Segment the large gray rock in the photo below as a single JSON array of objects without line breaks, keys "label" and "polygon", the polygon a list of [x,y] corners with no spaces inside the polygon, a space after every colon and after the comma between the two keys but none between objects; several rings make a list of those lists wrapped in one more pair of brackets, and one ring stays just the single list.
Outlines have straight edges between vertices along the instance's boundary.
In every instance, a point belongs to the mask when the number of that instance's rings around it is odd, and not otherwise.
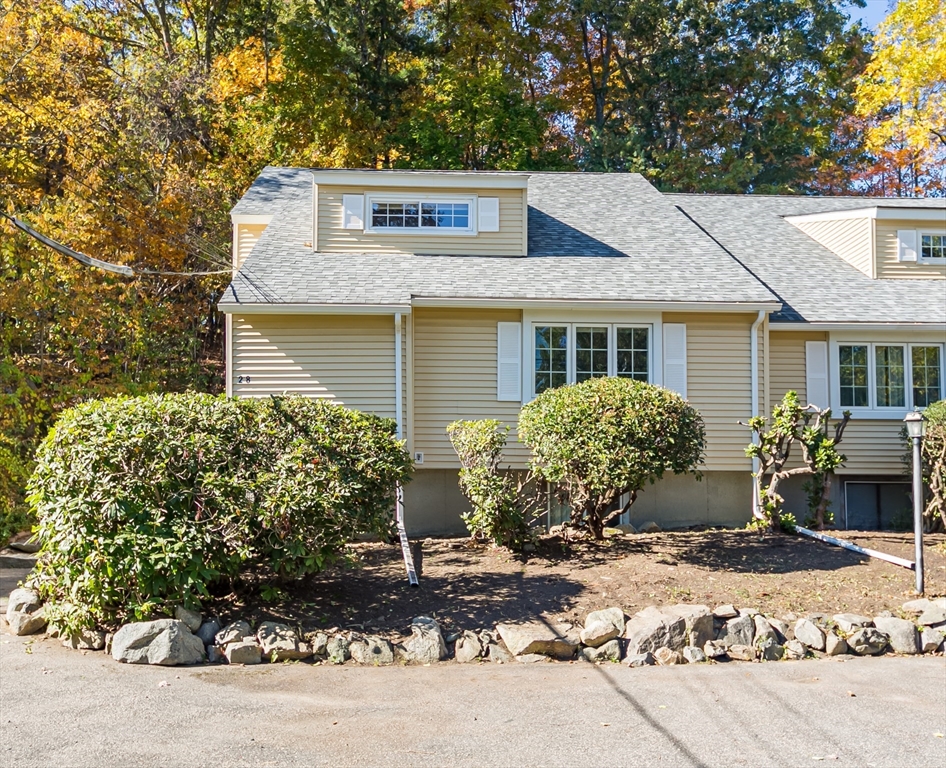
[{"label": "large gray rock", "polygon": [[92,650],[96,651],[104,649],[106,645],[106,634],[104,631],[91,629],[83,629],[69,635],[62,640],[62,646],[77,650]]},{"label": "large gray rock", "polygon": [[447,648],[439,625],[434,619],[424,616],[413,618],[411,629],[412,637],[403,644],[405,658],[408,662],[421,664],[434,663],[447,657]]},{"label": "large gray rock", "polygon": [[780,644],[775,640],[771,638],[766,638],[757,646],[762,660],[765,661],[777,661],[782,659],[785,653],[784,646]]},{"label": "large gray rock", "polygon": [[11,591],[7,608],[6,619],[15,635],[21,636],[33,634],[42,631],[47,624],[41,600],[35,591],[24,588],[18,588]]},{"label": "large gray rock", "polygon": [[778,641],[783,644],[787,641],[794,639],[794,634],[789,624],[781,619],[769,618],[768,621],[770,625],[776,632],[778,637]]},{"label": "large gray rock", "polygon": [[383,638],[370,636],[362,640],[352,642],[349,648],[352,659],[359,664],[377,666],[384,666],[393,664],[395,660],[393,647],[389,641]]},{"label": "large gray rock", "polygon": [[194,634],[207,646],[214,644],[217,634],[222,627],[216,617],[203,622]]},{"label": "large gray rock", "polygon": [[675,651],[682,650],[687,644],[686,622],[682,617],[662,612],[658,609],[651,607],[636,614],[625,626],[624,637],[627,641],[626,652],[629,656],[649,652],[654,654],[658,648],[665,647]]},{"label": "large gray rock", "polygon": [[752,646],[755,633],[755,626],[754,617],[747,615],[743,615],[729,619],[721,629],[716,640],[728,648],[735,645]]},{"label": "large gray rock", "polygon": [[664,609],[664,613],[684,618],[688,645],[693,647],[700,648],[707,642],[713,640],[715,635],[713,613],[706,605],[693,605],[679,604]]},{"label": "large gray rock", "polygon": [[708,641],[703,648],[704,654],[710,659],[718,659],[726,656],[726,647],[717,641]]},{"label": "large gray rock", "polygon": [[490,662],[502,664],[513,662],[515,658],[502,644],[492,642],[487,645],[487,657]]},{"label": "large gray rock", "polygon": [[849,634],[863,628],[873,626],[873,621],[871,618],[851,613],[841,613],[833,616],[833,619],[839,629],[845,634]]},{"label": "large gray rock", "polygon": [[854,653],[860,655],[876,655],[882,653],[886,648],[888,644],[888,637],[881,631],[873,627],[866,627],[856,631],[852,635],[847,638],[849,649]]},{"label": "large gray rock", "polygon": [[800,641],[810,648],[820,651],[824,651],[826,642],[824,631],[812,621],[808,619],[799,619],[794,626],[794,633],[796,640]]},{"label": "large gray rock", "polygon": [[274,622],[262,622],[258,629],[256,638],[262,650],[263,657],[270,661],[275,662],[304,659],[312,656],[312,649],[304,642],[300,638],[297,632],[289,626]]},{"label": "large gray rock", "polygon": [[755,661],[757,657],[757,652],[754,647],[746,645],[736,644],[728,647],[727,652],[730,657],[735,660],[750,661]]},{"label": "large gray rock", "polygon": [[921,650],[924,653],[934,653],[943,650],[944,644],[944,640],[946,640],[946,625],[942,625],[938,627],[924,627],[921,633],[921,640],[920,638]]},{"label": "large gray rock", "polygon": [[562,625],[554,625],[537,621],[518,623],[502,623],[497,626],[497,630],[507,648],[514,656],[518,656],[535,653],[565,659],[571,658],[577,650],[580,640],[576,633],[569,627]]},{"label": "large gray rock", "polygon": [[247,638],[253,638],[255,634],[249,624],[242,620],[238,620],[229,624],[217,633],[215,639],[216,645],[223,647],[231,643],[240,642]]},{"label": "large gray rock", "polygon": [[174,618],[184,623],[192,633],[197,633],[203,622],[203,618],[199,612],[188,609],[181,606],[176,606],[174,613]]},{"label": "large gray rock", "polygon": [[792,660],[800,660],[805,658],[808,652],[808,650],[804,643],[796,639],[787,641],[784,645],[784,652],[783,657]]},{"label": "large gray rock", "polygon": [[580,642],[587,646],[598,647],[621,635],[625,626],[625,618],[623,610],[618,606],[592,612],[587,615],[584,627],[580,633]]},{"label": "large gray rock", "polygon": [[904,654],[916,654],[920,652],[920,638],[919,633],[914,623],[906,620],[894,617],[875,617],[874,622],[875,627],[883,633],[887,635],[890,647],[894,652]]},{"label": "large gray rock", "polygon": [[927,598],[920,598],[915,600],[909,601],[902,605],[902,610],[907,613],[919,615],[937,605],[933,601]]},{"label": "large gray rock", "polygon": [[934,626],[946,622],[946,609],[937,605],[933,605],[922,613],[917,620],[917,624],[924,626]]},{"label": "large gray rock", "polygon": [[840,637],[833,631],[829,631],[826,634],[825,654],[829,656],[834,656],[848,653],[849,648],[846,640]]},{"label": "large gray rock", "polygon": [[482,655],[483,651],[483,645],[477,634],[471,631],[464,631],[461,636],[457,639],[455,646],[454,655],[455,660],[460,663],[468,663],[474,661]]},{"label": "large gray rock", "polygon": [[230,664],[240,664],[247,665],[258,664],[262,662],[262,647],[251,637],[240,641],[229,643],[224,647],[224,653],[227,659]]},{"label": "large gray rock", "polygon": [[115,660],[126,663],[168,666],[184,665],[200,663],[204,658],[204,646],[200,639],[193,635],[183,622],[172,619],[161,619],[156,621],[131,623],[122,626],[115,634],[112,640],[111,653]]},{"label": "large gray rock", "polygon": [[656,652],[653,654],[657,664],[663,666],[676,665],[684,663],[682,653],[668,648],[658,648]]},{"label": "large gray rock", "polygon": [[753,616],[754,628],[754,636],[752,644],[761,649],[767,643],[773,643],[777,644],[779,640],[778,634],[768,620],[760,614]]},{"label": "large gray rock", "polygon": [[655,659],[652,653],[646,652],[647,653],[634,654],[630,654],[625,657],[624,662],[628,667],[641,667],[655,664]]},{"label": "large gray rock", "polygon": [[701,648],[693,646],[688,646],[683,649],[682,654],[686,663],[700,663],[708,661],[705,653]]},{"label": "large gray rock", "polygon": [[351,657],[350,650],[350,639],[341,634],[338,634],[331,637],[326,644],[326,657],[334,664],[343,664]]},{"label": "large gray rock", "polygon": [[718,605],[713,611],[713,615],[717,618],[724,619],[734,618],[739,616],[739,611],[731,604]]},{"label": "large gray rock", "polygon": [[314,655],[319,658],[324,658],[328,655],[327,646],[328,648],[329,637],[327,633],[323,632],[316,632],[308,636],[311,646]]},{"label": "large gray rock", "polygon": [[580,657],[586,661],[594,663],[601,662],[619,662],[621,659],[621,649],[619,640],[613,639],[597,647],[585,647],[581,649]]}]

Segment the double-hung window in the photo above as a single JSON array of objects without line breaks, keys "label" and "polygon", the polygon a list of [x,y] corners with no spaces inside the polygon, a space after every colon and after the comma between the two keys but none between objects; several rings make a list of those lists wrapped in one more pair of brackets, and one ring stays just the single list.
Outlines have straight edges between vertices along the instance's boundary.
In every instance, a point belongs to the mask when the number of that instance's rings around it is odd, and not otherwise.
[{"label": "double-hung window", "polygon": [[838,368],[839,404],[842,409],[859,408],[883,411],[924,408],[943,397],[943,344],[855,343],[839,343],[838,348]]},{"label": "double-hung window", "polygon": [[921,231],[919,234],[919,256],[921,261],[928,261],[941,264],[946,264],[946,232],[929,232]]},{"label": "double-hung window", "polygon": [[548,389],[597,377],[614,376],[627,377],[646,382],[651,380],[652,368],[652,330],[650,325],[596,324],[547,324],[535,323],[532,327],[534,359],[532,381],[534,394],[538,394]]}]

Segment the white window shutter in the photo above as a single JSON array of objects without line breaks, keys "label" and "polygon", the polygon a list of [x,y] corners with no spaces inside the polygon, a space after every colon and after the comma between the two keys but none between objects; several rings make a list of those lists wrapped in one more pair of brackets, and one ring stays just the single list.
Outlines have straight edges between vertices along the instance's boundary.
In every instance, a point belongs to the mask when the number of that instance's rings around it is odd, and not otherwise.
[{"label": "white window shutter", "polygon": [[480,197],[478,200],[478,231],[483,232],[499,232],[499,199],[490,197]]},{"label": "white window shutter", "polygon": [[497,399],[501,401],[521,401],[521,322],[499,322],[497,326]]},{"label": "white window shutter", "polygon": [[343,226],[345,229],[364,230],[364,195],[355,195],[345,194],[343,197]]},{"label": "white window shutter", "polygon": [[823,341],[807,341],[805,345],[806,367],[806,401],[803,405],[811,404],[821,408],[827,408],[829,404],[828,369],[828,343]]},{"label": "white window shutter", "polygon": [[680,394],[683,398],[687,398],[687,356],[686,325],[677,323],[666,323],[662,325],[663,331],[663,386]]},{"label": "white window shutter", "polygon": [[898,244],[898,260],[901,262],[917,262],[917,234],[916,230],[898,230],[897,234]]}]

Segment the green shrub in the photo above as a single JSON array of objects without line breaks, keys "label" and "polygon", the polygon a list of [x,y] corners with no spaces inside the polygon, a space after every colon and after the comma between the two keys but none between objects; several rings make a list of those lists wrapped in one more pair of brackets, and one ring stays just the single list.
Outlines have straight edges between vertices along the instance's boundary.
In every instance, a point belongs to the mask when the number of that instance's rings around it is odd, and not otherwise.
[{"label": "green shrub", "polygon": [[266,564],[278,575],[299,575],[319,571],[343,555],[347,542],[360,532],[390,533],[395,483],[407,479],[410,462],[396,436],[393,422],[320,401],[296,397],[244,400],[196,394],[137,397],[120,397],[86,403],[64,412],[37,452],[36,468],[29,484],[29,501],[36,514],[42,549],[34,579],[52,614],[69,627],[112,624],[132,617],[139,619],[175,604],[197,606],[213,581],[236,575],[244,564]]},{"label": "green shrub", "polygon": [[[946,400],[941,400],[929,405],[923,412],[926,423],[925,436],[921,445],[924,483],[929,492],[924,509],[924,531],[929,532],[946,531]],[[907,468],[906,472],[912,476],[912,443],[904,426],[901,431],[901,438],[908,449],[903,458]],[[913,527],[912,518],[909,527]]]},{"label": "green shrub", "polygon": [[[705,444],[704,426],[700,414],[678,395],[664,388],[624,378],[593,378],[581,383],[547,390],[521,409],[518,434],[532,450],[532,468],[537,475],[563,489],[571,509],[571,524],[589,529],[596,538],[602,538],[604,527],[631,506],[640,490],[659,479],[668,471],[677,474],[694,472],[703,459]],[[624,507],[614,507],[625,493],[630,498]]]},{"label": "green shrub", "polygon": [[21,531],[30,529],[34,521],[30,515],[23,497],[23,490],[29,476],[30,463],[22,459],[13,441],[0,433],[0,547],[4,547],[12,537]]},{"label": "green shrub", "polygon": [[472,510],[461,515],[472,537],[519,550],[529,538],[530,526],[538,504],[535,496],[523,492],[531,483],[500,469],[509,428],[503,428],[497,420],[457,421],[448,425],[447,432],[461,464],[459,483],[462,491],[472,506]]}]

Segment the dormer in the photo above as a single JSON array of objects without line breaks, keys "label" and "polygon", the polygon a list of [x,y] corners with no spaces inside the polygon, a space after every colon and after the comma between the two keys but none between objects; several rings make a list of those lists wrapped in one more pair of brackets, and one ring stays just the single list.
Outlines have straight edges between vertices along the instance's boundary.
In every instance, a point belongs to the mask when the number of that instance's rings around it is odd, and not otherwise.
[{"label": "dormer", "polygon": [[527,256],[527,208],[528,175],[520,173],[341,170],[313,170],[313,248],[321,252],[355,253],[376,252],[445,255]]},{"label": "dormer", "polygon": [[877,206],[784,217],[793,225],[871,278],[939,279],[946,278],[946,207],[894,206]]}]

